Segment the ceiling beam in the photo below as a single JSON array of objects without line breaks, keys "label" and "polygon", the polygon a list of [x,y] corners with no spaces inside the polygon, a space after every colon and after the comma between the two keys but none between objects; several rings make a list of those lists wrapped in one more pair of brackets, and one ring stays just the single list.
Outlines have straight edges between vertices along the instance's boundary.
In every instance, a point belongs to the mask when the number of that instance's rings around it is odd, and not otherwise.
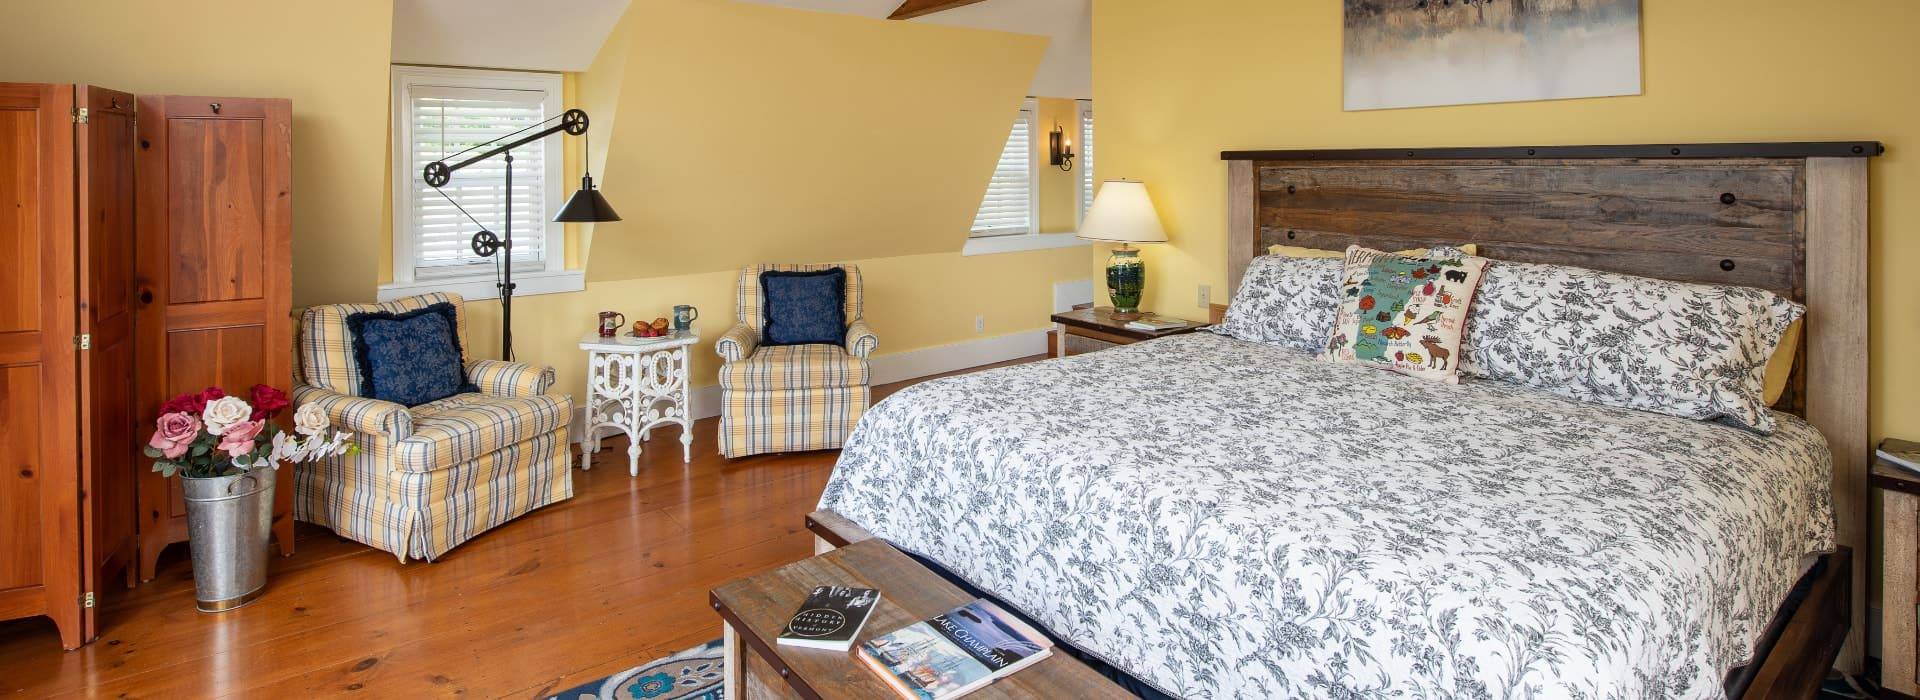
[{"label": "ceiling beam", "polygon": [[891,20],[906,20],[980,2],[984,0],[906,0],[887,18]]}]

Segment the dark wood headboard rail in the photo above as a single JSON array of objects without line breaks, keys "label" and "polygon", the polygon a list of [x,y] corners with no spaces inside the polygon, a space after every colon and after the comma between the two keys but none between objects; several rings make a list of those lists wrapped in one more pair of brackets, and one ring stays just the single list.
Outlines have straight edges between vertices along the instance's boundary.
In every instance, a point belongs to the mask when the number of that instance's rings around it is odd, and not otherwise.
[{"label": "dark wood headboard rail", "polygon": [[[1864,553],[1867,497],[1867,317],[1868,161],[1885,150],[1877,141],[1228,151],[1229,237],[1227,268],[1229,289],[1237,290],[1247,264],[1276,244],[1340,251],[1352,244],[1388,250],[1474,242],[1483,256],[1497,260],[1571,265],[1663,279],[1767,288],[1808,306],[1794,380],[1782,407],[1802,415],[1825,435],[1834,455],[1834,500],[1840,543]],[[1852,623],[1841,666],[1857,670],[1862,656],[1864,557],[1853,559]]]},{"label": "dark wood headboard rail", "polygon": [[1566,158],[1591,159],[1647,158],[1658,159],[1687,158],[1800,158],[1823,157],[1871,157],[1884,154],[1884,145],[1875,141],[1835,141],[1825,142],[1723,143],[1604,145],[1385,148],[1353,149],[1259,150],[1223,151],[1221,160],[1273,160],[1306,161],[1351,160],[1409,160]]}]

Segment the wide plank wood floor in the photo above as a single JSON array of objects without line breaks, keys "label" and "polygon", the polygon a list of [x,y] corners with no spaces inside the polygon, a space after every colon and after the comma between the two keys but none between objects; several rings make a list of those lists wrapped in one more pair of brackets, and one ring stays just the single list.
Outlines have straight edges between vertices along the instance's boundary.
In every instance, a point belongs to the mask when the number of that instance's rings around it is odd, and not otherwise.
[{"label": "wide plank wood floor", "polygon": [[[62,652],[52,623],[41,617],[0,623],[0,691],[20,697],[296,697],[317,695],[535,697],[583,683],[718,637],[720,621],[707,605],[706,592],[715,585],[812,555],[812,537],[804,527],[838,455],[831,450],[726,460],[716,453],[716,419],[696,422],[692,464],[681,464],[677,429],[657,430],[641,456],[639,477],[627,476],[624,440],[609,439],[590,470],[574,470],[575,498],[522,517],[461,546],[436,562],[401,564],[392,556],[301,523],[294,556],[274,560],[267,594],[247,608],[218,615],[196,613],[186,546],[177,544],[165,553],[156,579],[131,590],[102,590],[102,637],[78,651]],[[876,402],[908,383],[875,387]]]}]

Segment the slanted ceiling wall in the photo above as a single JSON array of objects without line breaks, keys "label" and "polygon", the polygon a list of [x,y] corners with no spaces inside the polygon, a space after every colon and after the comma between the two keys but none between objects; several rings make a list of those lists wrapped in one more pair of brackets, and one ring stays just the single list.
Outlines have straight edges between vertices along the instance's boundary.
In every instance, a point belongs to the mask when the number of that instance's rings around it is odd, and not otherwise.
[{"label": "slanted ceiling wall", "polygon": [[257,0],[204,0],[155,2],[150,0],[8,0],[0,3],[0,81],[88,83],[135,93],[291,98],[293,106],[293,196],[294,300],[297,305],[372,298],[381,254],[383,184],[391,10],[388,0],[261,2]]},{"label": "slanted ceiling wall", "polygon": [[1008,128],[1045,49],[1043,38],[708,0],[638,0],[628,10],[626,54],[605,172],[605,193],[627,220],[597,227],[587,278],[595,282],[724,270],[759,261],[809,262],[959,251]]}]

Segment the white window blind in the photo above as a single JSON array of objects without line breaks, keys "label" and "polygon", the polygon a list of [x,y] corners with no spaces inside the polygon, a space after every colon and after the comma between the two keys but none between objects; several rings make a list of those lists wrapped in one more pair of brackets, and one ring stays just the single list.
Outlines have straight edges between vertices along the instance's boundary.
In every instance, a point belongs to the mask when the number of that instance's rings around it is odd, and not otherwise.
[{"label": "white window blind", "polygon": [[1094,166],[1094,115],[1091,101],[1077,101],[1080,114],[1080,140],[1077,162],[1080,172],[1080,187],[1081,191],[1080,214],[1082,220],[1091,206],[1095,192]]},{"label": "white window blind", "polygon": [[1035,110],[1030,106],[1021,110],[1012,127],[972,226],[971,236],[981,237],[1035,233],[1035,203],[1033,141],[1033,126]]},{"label": "white window blind", "polygon": [[[469,266],[491,266],[494,261],[476,255],[468,243],[477,229],[460,208],[495,234],[505,234],[507,160],[499,155],[456,172],[440,194],[421,179],[421,168],[435,161],[449,158],[465,149],[537,124],[552,116],[546,113],[548,97],[544,91],[463,87],[415,86],[409,90],[409,126],[411,141],[412,222],[414,265],[421,273],[454,272]],[[544,267],[548,203],[546,139],[513,150],[512,253],[516,266]],[[477,150],[451,162],[482,152]]]}]

